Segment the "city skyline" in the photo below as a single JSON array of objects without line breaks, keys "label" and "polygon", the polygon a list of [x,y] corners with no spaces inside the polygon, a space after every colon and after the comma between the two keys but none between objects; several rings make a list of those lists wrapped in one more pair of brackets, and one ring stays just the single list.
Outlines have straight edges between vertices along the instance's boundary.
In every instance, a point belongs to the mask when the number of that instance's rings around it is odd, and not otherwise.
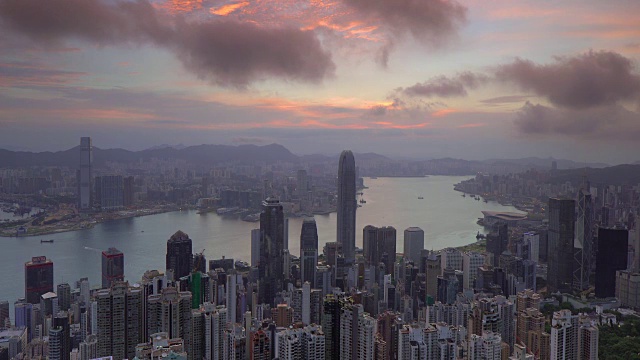
[{"label": "city skyline", "polygon": [[[640,82],[638,69],[640,24],[633,18],[640,5],[633,2],[566,1],[561,3],[450,1],[378,1],[375,6],[356,0],[298,2],[293,1],[221,2],[209,0],[101,1],[56,0],[46,2],[4,0],[0,2],[0,43],[5,51],[0,58],[1,143],[4,147],[37,151],[65,149],[79,137],[92,133],[97,147],[118,147],[140,150],[164,143],[282,144],[299,154],[326,153],[335,147],[409,157],[428,152],[431,156],[475,159],[513,156],[565,157],[580,161],[631,162],[638,151]],[[74,8],[58,21],[50,16],[58,8]]]}]

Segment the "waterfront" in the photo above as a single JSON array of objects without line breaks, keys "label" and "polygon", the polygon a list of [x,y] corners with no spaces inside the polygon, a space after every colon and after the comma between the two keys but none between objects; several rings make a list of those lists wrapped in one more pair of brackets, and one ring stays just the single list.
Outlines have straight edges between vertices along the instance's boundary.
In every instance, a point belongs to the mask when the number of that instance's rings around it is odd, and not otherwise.
[{"label": "waterfront", "polygon": [[[92,286],[100,285],[101,251],[114,246],[125,254],[125,275],[127,280],[136,283],[146,269],[163,269],[165,265],[166,240],[177,230],[185,231],[193,241],[193,252],[203,251],[208,260],[223,256],[250,261],[250,231],[260,224],[220,217],[214,213],[199,215],[192,210],[172,212],[105,222],[96,225],[91,229],[40,236],[13,238],[0,238],[2,249],[0,256],[3,272],[14,276],[5,276],[0,279],[0,300],[8,300],[12,304],[18,298],[24,296],[24,262],[35,256],[45,255],[54,261],[55,284],[65,281],[72,284],[81,277],[89,277]],[[419,226],[425,230],[425,248],[437,250],[449,246],[459,246],[474,242],[476,233],[484,230],[475,223],[483,210],[515,211],[514,207],[504,206],[494,202],[486,203],[463,197],[453,189],[453,184],[469,177],[432,176],[421,178],[389,178],[365,179],[365,183],[369,188],[363,190],[366,204],[357,211],[357,246],[362,247],[362,228],[369,224],[378,226],[391,225],[398,230],[398,252],[402,252],[403,242],[403,230],[410,226]],[[336,213],[316,216],[320,241],[320,251],[326,242],[335,241],[336,229]],[[289,220],[289,249],[296,257],[299,252],[298,242],[302,219],[293,218]],[[40,239],[53,239],[55,243],[41,243]]]}]

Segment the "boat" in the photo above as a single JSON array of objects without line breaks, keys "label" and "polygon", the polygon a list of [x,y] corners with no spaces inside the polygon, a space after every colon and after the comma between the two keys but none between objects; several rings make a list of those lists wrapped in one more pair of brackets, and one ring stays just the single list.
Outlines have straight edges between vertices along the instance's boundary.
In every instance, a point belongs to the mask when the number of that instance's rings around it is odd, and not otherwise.
[{"label": "boat", "polygon": [[50,240],[40,240],[41,243],[52,243],[55,241],[52,239],[48,239]]},{"label": "boat", "polygon": [[460,196],[465,197],[466,197],[466,194],[464,193]]},{"label": "boat", "polygon": [[421,196],[419,196],[419,197],[417,198],[421,200],[425,198]]},{"label": "boat", "polygon": [[360,202],[362,204],[366,203],[367,202],[363,199],[361,199]]}]

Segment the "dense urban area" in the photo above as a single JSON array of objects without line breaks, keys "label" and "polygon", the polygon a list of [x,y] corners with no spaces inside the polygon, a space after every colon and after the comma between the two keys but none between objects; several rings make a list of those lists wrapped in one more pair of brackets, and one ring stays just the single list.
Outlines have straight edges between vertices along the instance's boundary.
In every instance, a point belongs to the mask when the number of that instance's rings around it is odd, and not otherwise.
[{"label": "dense urban area", "polygon": [[[0,360],[19,359],[85,360],[92,359],[292,359],[424,360],[429,359],[564,359],[640,359],[640,180],[640,165],[582,167],[578,164],[552,159],[527,159],[479,162],[448,159],[401,161],[374,154],[341,153],[338,157],[293,155],[281,146],[159,148],[136,152],[94,149],[90,137],[83,137],[79,146],[65,152],[36,154],[4,151],[0,160],[0,198],[3,212],[14,215],[0,222],[0,236],[22,237],[91,228],[97,223],[188,208],[257,223],[251,234],[250,263],[229,258],[209,259],[194,250],[188,231],[175,223],[175,233],[167,234],[166,262],[134,279],[124,279],[125,254],[114,247],[102,252],[102,283],[93,285],[84,274],[77,274],[77,281],[54,284],[54,261],[45,256],[14,260],[24,263],[24,298],[0,301]],[[484,211],[478,222],[489,231],[467,246],[425,250],[425,231],[419,227],[367,226],[357,230],[356,219],[365,177],[470,175],[451,190],[466,198],[515,206],[520,212]],[[314,215],[337,212],[336,238],[320,249]],[[289,234],[285,224],[290,217],[304,218],[300,234]],[[288,243],[299,240],[300,253],[290,253]],[[356,248],[356,232],[362,233],[363,247]],[[402,253],[396,247],[402,237]]]}]

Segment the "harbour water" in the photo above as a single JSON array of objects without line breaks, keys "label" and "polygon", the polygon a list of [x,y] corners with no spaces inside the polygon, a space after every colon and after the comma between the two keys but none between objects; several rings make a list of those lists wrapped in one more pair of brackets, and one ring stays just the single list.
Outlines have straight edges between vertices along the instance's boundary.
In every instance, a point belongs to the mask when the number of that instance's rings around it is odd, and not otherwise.
[{"label": "harbour water", "polygon": [[[0,238],[0,262],[3,276],[0,277],[0,300],[7,300],[12,304],[18,298],[24,296],[24,263],[34,256],[46,256],[54,262],[55,283],[68,282],[73,286],[73,282],[82,277],[88,277],[93,287],[101,283],[101,251],[115,246],[125,254],[125,278],[132,283],[138,281],[146,269],[165,269],[166,240],[178,230],[185,231],[193,241],[193,252],[199,252],[203,250],[207,260],[223,257],[250,261],[250,230],[259,227],[259,223],[245,222],[239,219],[224,218],[214,213],[199,215],[194,211],[180,211],[101,223],[91,229],[34,237]],[[460,246],[474,242],[478,231],[483,232],[483,228],[475,224],[482,210],[516,211],[516,209],[493,202],[476,201],[453,190],[453,184],[469,177],[432,176],[421,178],[389,178],[365,179],[365,184],[369,188],[363,190],[365,203],[358,209],[356,246],[362,247],[362,228],[367,225],[384,226],[393,226],[397,229],[398,253],[403,251],[403,230],[411,226],[420,226],[425,232],[425,248],[435,250],[451,246]],[[336,231],[336,214],[316,215],[321,250],[326,242],[335,241]],[[302,219],[293,218],[289,220],[289,248],[292,255],[299,255],[299,239]],[[54,243],[40,243],[53,238]]]}]

